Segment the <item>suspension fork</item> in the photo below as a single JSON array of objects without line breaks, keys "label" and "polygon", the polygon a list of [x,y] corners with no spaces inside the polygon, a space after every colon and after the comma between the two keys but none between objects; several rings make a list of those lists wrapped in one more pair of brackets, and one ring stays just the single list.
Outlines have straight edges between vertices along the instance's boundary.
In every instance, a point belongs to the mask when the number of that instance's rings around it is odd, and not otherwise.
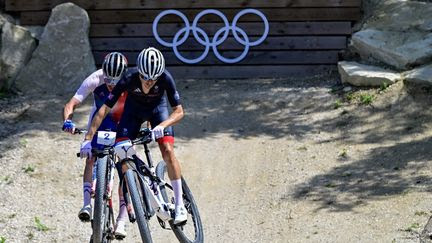
[{"label": "suspension fork", "polygon": [[[151,197],[149,190],[146,188],[149,188],[148,182],[144,178],[145,175],[148,174],[149,180],[153,180],[149,177],[152,177],[151,172],[145,165],[143,161],[139,159],[135,154],[133,158],[136,170],[137,175],[136,173],[137,178],[139,181],[140,188],[142,193],[144,205],[146,210],[145,211],[148,219],[154,215],[155,213],[150,200],[150,195]],[[150,159],[152,158],[148,157],[146,158]],[[150,156],[149,152],[148,156]],[[147,186],[145,184],[146,182]],[[147,152],[146,155],[147,156]]]}]

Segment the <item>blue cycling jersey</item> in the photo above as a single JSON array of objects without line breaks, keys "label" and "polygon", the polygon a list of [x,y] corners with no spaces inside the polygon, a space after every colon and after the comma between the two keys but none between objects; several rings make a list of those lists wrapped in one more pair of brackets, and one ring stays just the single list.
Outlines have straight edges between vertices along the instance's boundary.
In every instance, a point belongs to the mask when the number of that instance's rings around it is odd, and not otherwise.
[{"label": "blue cycling jersey", "polygon": [[124,78],[120,80],[104,103],[109,107],[113,107],[123,92],[126,91],[128,92],[127,102],[135,103],[144,109],[152,109],[162,104],[166,103],[165,92],[169,102],[172,107],[177,106],[181,104],[180,97],[175,84],[174,80],[168,71],[166,71],[161,75],[153,86],[147,94],[143,92],[142,87],[137,68],[129,69]]}]

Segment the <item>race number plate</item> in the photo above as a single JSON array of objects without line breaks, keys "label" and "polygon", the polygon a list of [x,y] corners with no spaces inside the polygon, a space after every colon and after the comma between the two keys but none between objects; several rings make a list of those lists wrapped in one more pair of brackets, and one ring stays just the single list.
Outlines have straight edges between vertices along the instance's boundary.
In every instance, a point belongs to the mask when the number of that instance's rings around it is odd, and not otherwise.
[{"label": "race number plate", "polygon": [[107,146],[115,144],[116,132],[103,131],[98,131],[97,136],[97,144],[103,145],[107,145]]}]

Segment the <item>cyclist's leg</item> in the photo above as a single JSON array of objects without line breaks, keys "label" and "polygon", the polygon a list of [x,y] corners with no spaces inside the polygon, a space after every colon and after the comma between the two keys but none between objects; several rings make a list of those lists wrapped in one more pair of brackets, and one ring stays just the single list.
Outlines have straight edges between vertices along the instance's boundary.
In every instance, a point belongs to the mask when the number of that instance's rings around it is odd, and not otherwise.
[{"label": "cyclist's leg", "polygon": [[[143,121],[136,113],[139,109],[131,102],[126,102],[123,113],[117,128],[117,136],[116,141],[118,142],[129,139],[135,139],[139,131],[141,125]],[[123,195],[123,191],[119,186],[118,190],[119,196],[119,213],[117,217],[116,223],[115,234],[118,237],[126,237],[125,223],[127,220],[128,215],[127,212],[127,206],[124,199]],[[127,166],[122,166],[122,171],[124,174],[127,170]]]},{"label": "cyclist's leg", "polygon": [[84,169],[83,182],[83,206],[80,210],[78,214],[79,219],[85,222],[89,221],[91,218],[91,205],[92,183],[92,175],[94,160],[93,158],[86,158],[86,164]]},{"label": "cyclist's leg", "polygon": [[[181,170],[180,164],[174,153],[174,133],[172,127],[166,127],[165,130],[166,135],[158,140],[159,147],[163,158],[167,165],[167,169],[169,178],[170,178],[174,193],[176,210],[176,214],[175,223],[179,223],[185,221],[187,216],[184,208],[182,195]],[[165,120],[169,117],[168,107],[167,107],[166,103],[158,106],[155,112],[150,121],[152,128],[156,126]]]}]

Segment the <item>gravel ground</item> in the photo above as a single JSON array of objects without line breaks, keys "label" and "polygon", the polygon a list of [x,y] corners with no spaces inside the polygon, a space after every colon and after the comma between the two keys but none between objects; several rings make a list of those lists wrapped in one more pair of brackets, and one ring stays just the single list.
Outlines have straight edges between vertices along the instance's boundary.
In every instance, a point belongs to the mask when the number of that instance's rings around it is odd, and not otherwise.
[{"label": "gravel ground", "polygon": [[[432,179],[430,159],[432,115],[429,108],[432,103],[426,94],[418,94],[414,97],[406,92],[401,82],[382,90],[343,90],[334,74],[305,79],[255,80],[184,80],[176,82],[183,98],[186,116],[176,128],[176,153],[182,165],[183,173],[193,192],[201,213],[206,242],[418,242],[420,233],[431,214],[431,189]],[[71,136],[60,131],[62,107],[70,96],[44,96],[44,98],[19,96],[0,100],[0,215],[0,235],[7,242],[88,242],[91,232],[90,225],[79,222],[77,215],[82,203],[82,177],[84,162],[75,158],[82,136]],[[159,227],[153,218],[150,223],[154,242],[177,242],[173,233]],[[85,126],[90,102],[77,110],[75,119],[81,127]],[[128,227],[129,236],[123,242],[140,242],[137,227],[134,223]],[[153,145],[153,157],[161,159],[158,151]],[[47,228],[36,226],[35,217]]]}]

